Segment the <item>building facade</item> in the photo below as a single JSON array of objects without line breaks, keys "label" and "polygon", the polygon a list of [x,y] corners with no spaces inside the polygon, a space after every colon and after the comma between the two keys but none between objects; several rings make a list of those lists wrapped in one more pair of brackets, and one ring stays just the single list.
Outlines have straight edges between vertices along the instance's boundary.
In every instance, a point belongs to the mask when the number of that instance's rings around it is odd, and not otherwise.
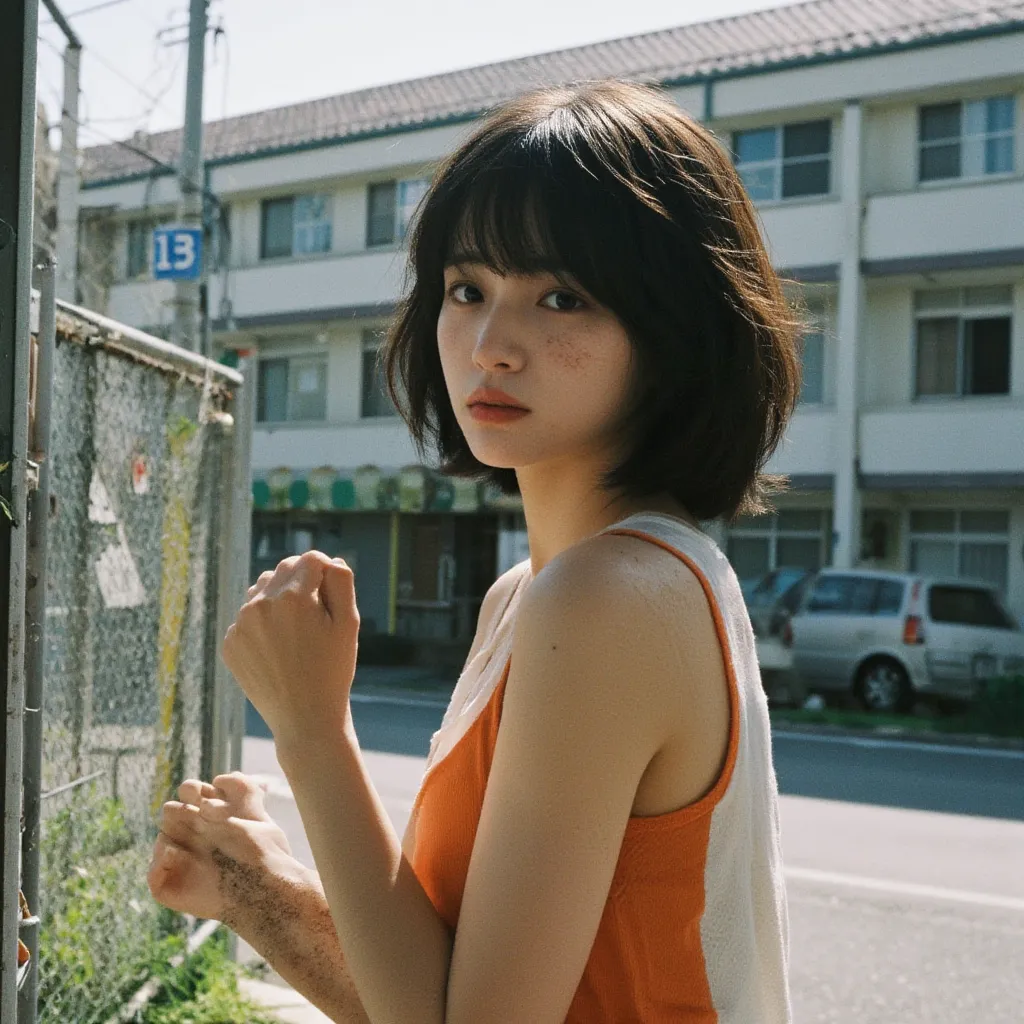
[{"label": "building facade", "polygon": [[[769,469],[792,479],[773,516],[711,526],[743,579],[777,566],[868,565],[983,578],[999,586],[1018,618],[1024,615],[1024,12],[1012,5],[1004,16],[982,0],[879,2],[864,10],[853,0],[818,0],[770,11],[439,76],[207,125],[208,185],[223,203],[223,227],[210,287],[216,349],[258,352],[257,422],[254,443],[254,573],[312,545],[355,565],[366,628],[463,648],[469,643],[481,597],[496,574],[526,555],[524,525],[517,504],[473,482],[442,479],[419,456],[382,387],[376,354],[381,332],[403,289],[405,235],[433,169],[493,104],[533,84],[610,76],[655,78],[730,149],[759,212],[772,259],[812,318],[803,346],[804,380],[801,404]],[[83,236],[108,272],[92,302],[120,320],[160,332],[170,321],[172,288],[150,278],[149,231],[175,217],[175,179],[118,146],[90,150],[83,196]],[[134,142],[173,161],[177,132]]]}]

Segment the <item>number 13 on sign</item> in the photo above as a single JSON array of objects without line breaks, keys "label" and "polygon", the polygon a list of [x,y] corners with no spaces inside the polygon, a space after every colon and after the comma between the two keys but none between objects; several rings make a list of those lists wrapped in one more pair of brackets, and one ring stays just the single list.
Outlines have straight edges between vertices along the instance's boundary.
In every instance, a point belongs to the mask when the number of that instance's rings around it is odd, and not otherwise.
[{"label": "number 13 on sign", "polygon": [[155,278],[176,278],[193,279],[198,278],[201,265],[202,236],[199,228],[159,228],[154,230],[153,241],[153,272]]}]

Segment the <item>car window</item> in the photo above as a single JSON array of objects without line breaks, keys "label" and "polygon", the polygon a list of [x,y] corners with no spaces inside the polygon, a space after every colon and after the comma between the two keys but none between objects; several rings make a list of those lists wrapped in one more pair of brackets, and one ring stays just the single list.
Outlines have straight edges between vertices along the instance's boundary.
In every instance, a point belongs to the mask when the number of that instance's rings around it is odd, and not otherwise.
[{"label": "car window", "polygon": [[807,589],[812,576],[805,573],[802,579],[785,593],[780,601],[780,605],[785,609],[791,613],[795,613],[800,604]]},{"label": "car window", "polygon": [[786,569],[778,569],[769,573],[761,579],[751,591],[748,603],[754,606],[764,606],[774,603],[781,595],[786,594],[793,585],[806,573],[802,570]]},{"label": "car window", "polygon": [[873,578],[850,576],[823,576],[818,579],[808,603],[807,612],[821,614],[825,613],[838,614],[870,614],[879,582]]},{"label": "car window", "polygon": [[928,605],[929,615],[933,622],[1006,629],[1016,629],[1015,624],[991,591],[978,587],[947,585],[933,585],[929,592]]},{"label": "car window", "polygon": [[882,580],[879,585],[875,599],[874,613],[878,615],[897,615],[901,610],[904,596],[905,584],[897,580]]}]

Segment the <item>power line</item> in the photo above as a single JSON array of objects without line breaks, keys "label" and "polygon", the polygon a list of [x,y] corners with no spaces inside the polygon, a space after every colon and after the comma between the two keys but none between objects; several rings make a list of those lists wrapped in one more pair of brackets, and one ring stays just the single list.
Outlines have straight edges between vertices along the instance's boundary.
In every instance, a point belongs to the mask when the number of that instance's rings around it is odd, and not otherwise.
[{"label": "power line", "polygon": [[[178,176],[181,170],[176,166],[165,161],[138,145],[126,140],[116,138],[94,127],[95,121],[70,118],[78,127],[86,130],[99,137],[103,142],[116,146],[134,154],[146,160],[155,168]],[[219,209],[224,205],[218,196],[204,186],[200,190],[205,198],[209,200]]]},{"label": "power line", "polygon": [[[132,87],[153,104],[153,110],[157,106],[163,106],[166,101],[166,95],[173,81],[167,87],[162,94],[154,95],[125,74],[100,53],[92,47],[86,47],[85,52],[121,80]],[[63,50],[44,36],[40,35],[37,40],[63,59],[64,55]],[[175,74],[180,65],[180,58],[175,67]],[[170,113],[170,108],[164,107]]]},{"label": "power line", "polygon": [[69,13],[66,17],[72,18],[91,13],[107,8],[129,2],[129,0],[106,0],[104,2]]}]

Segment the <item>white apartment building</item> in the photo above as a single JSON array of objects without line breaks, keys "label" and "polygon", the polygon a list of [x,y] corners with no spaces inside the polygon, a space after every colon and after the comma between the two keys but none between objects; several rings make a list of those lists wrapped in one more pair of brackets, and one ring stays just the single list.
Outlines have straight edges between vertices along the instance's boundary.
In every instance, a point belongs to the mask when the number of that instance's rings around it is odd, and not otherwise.
[{"label": "white apartment building", "polygon": [[[1000,586],[1018,617],[1024,611],[1024,4],[973,0],[814,0],[808,3],[422,79],[211,123],[205,128],[209,187],[226,205],[230,244],[221,246],[211,296],[217,350],[256,349],[259,357],[258,421],[254,442],[254,569],[312,544],[352,560],[359,577],[361,605],[368,628],[467,645],[480,599],[497,571],[524,556],[521,511],[472,482],[444,480],[419,464],[406,429],[382,392],[374,361],[379,334],[403,288],[403,237],[433,168],[494,103],[534,85],[609,76],[655,79],[730,148],[759,210],[772,258],[813,313],[816,327],[805,340],[803,401],[770,468],[792,478],[776,514],[716,529],[742,579],[780,565],[862,564],[982,577]],[[83,198],[83,233],[96,273],[83,266],[87,301],[132,324],[164,333],[171,318],[171,285],[150,279],[147,239],[152,224],[175,219],[175,179],[120,146],[89,150]],[[181,133],[171,132],[132,143],[173,163]]]}]

